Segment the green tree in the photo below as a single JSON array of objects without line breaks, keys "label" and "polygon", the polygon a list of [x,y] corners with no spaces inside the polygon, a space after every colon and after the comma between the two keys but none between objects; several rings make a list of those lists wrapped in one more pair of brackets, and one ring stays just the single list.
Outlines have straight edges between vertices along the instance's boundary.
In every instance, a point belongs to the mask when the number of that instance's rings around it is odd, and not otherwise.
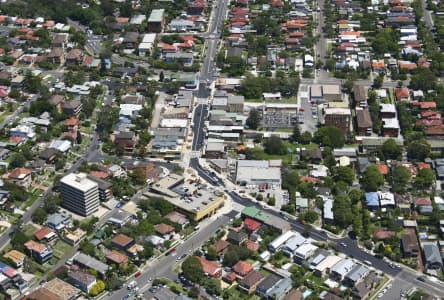
[{"label": "green tree", "polygon": [[249,115],[246,121],[246,124],[250,130],[251,129],[255,130],[260,126],[261,118],[261,117],[258,111],[254,108],[252,108],[249,113]]},{"label": "green tree", "polygon": [[432,186],[434,184],[435,180],[435,175],[432,169],[422,168],[418,173],[415,179],[415,185],[419,188],[428,188]]},{"label": "green tree", "polygon": [[136,185],[141,185],[145,184],[146,180],[146,177],[144,172],[143,169],[139,168],[135,169],[129,174],[129,176]]},{"label": "green tree", "polygon": [[209,246],[207,250],[206,257],[209,261],[210,260],[214,261],[218,259],[218,255],[215,248],[213,246]]},{"label": "green tree", "polygon": [[434,73],[431,69],[427,68],[418,68],[411,77],[410,84],[410,88],[416,90],[420,89],[425,91],[434,89],[436,85],[437,79],[436,75]]},{"label": "green tree", "polygon": [[204,283],[206,291],[211,295],[215,295],[216,296],[220,295],[222,291],[221,288],[220,280],[213,278],[205,281],[205,283]]},{"label": "green tree", "polygon": [[401,146],[398,145],[395,140],[390,138],[384,142],[381,149],[385,159],[397,159],[401,156],[402,152],[402,150]]},{"label": "green tree", "polygon": [[46,220],[47,214],[45,210],[41,208],[37,208],[34,212],[32,216],[32,221],[35,223],[39,224],[43,224]]},{"label": "green tree", "polygon": [[300,139],[300,143],[305,145],[310,143],[312,139],[312,134],[310,132],[306,131],[304,131],[301,135]]},{"label": "green tree", "polygon": [[429,143],[424,139],[419,139],[421,140],[410,142],[407,147],[407,155],[409,159],[422,161],[429,156],[431,151],[431,147]]},{"label": "green tree", "polygon": [[393,169],[392,174],[392,187],[394,192],[400,193],[404,192],[407,185],[410,181],[411,177],[411,173],[410,172],[406,167],[402,166],[397,166]]},{"label": "green tree", "polygon": [[335,148],[341,148],[344,146],[345,142],[345,136],[343,132],[338,128],[333,126],[326,126],[318,129],[315,133],[313,138],[315,142],[321,145],[330,147]]},{"label": "green tree", "polygon": [[10,158],[9,165],[12,168],[17,168],[24,167],[26,163],[26,159],[24,155],[21,153],[17,153],[12,154]]},{"label": "green tree", "polygon": [[264,141],[264,148],[266,153],[272,155],[281,155],[285,154],[287,149],[285,147],[282,141],[278,136],[274,135],[273,135]]},{"label": "green tree", "polygon": [[384,183],[384,178],[375,165],[369,165],[365,170],[362,177],[362,181],[361,183],[363,187],[366,192],[376,192],[380,186]]},{"label": "green tree", "polygon": [[195,286],[191,287],[191,288],[188,293],[188,296],[192,298],[193,299],[197,299],[199,296],[200,292],[198,287]]},{"label": "green tree", "polygon": [[299,126],[300,125],[296,125],[293,127],[293,131],[290,140],[291,138],[291,141],[295,143],[300,142],[301,138],[301,132]]},{"label": "green tree", "polygon": [[203,280],[204,276],[203,270],[202,266],[200,262],[197,258],[193,256],[188,256],[190,257],[186,258],[182,264],[182,269],[184,277],[191,281],[196,283],[200,283]]},{"label": "green tree", "polygon": [[335,170],[335,174],[334,179],[337,181],[343,181],[350,185],[353,183],[355,175],[352,168],[345,166],[340,166]]},{"label": "green tree", "polygon": [[353,214],[350,208],[351,208],[351,203],[350,198],[346,195],[342,194],[336,196],[333,203],[333,211],[335,224],[340,227],[344,228],[353,223]]}]

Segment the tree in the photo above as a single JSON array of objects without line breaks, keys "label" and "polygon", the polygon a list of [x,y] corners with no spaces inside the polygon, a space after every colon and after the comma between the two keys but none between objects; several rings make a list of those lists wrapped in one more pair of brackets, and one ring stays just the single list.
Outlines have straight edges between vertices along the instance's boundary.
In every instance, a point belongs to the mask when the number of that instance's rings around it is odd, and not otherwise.
[{"label": "tree", "polygon": [[206,257],[209,261],[210,260],[214,261],[218,259],[218,255],[215,248],[213,246],[209,246],[207,250]]},{"label": "tree", "polygon": [[362,177],[362,185],[365,191],[368,192],[376,192],[380,186],[384,183],[384,178],[375,165],[371,165],[366,168]]},{"label": "tree", "polygon": [[274,135],[273,134],[270,138],[266,139],[266,140],[264,144],[264,149],[267,154],[274,155],[282,155],[286,153],[286,149],[282,141],[278,136]]},{"label": "tree", "polygon": [[191,288],[188,293],[188,296],[192,298],[193,299],[197,299],[199,296],[200,292],[198,287],[195,286],[191,287]]},{"label": "tree", "polygon": [[249,113],[249,115],[246,121],[246,124],[250,130],[251,129],[255,130],[260,126],[261,118],[259,112],[254,108],[252,108]]},{"label": "tree", "polygon": [[159,82],[163,82],[164,80],[164,74],[162,70],[159,74]]},{"label": "tree", "polygon": [[397,159],[401,156],[402,152],[402,150],[401,146],[398,145],[394,139],[390,138],[384,142],[381,149],[385,159]]},{"label": "tree", "polygon": [[11,155],[9,166],[12,168],[17,168],[24,167],[26,163],[26,159],[24,155],[21,153],[13,153],[15,154]]},{"label": "tree", "polygon": [[312,138],[312,134],[309,132],[308,131],[304,131],[301,135],[300,139],[300,143],[303,144],[309,144],[311,142]]},{"label": "tree", "polygon": [[32,221],[35,223],[39,224],[43,224],[43,222],[45,222],[47,215],[46,211],[41,208],[37,208],[34,212],[32,217]]},{"label": "tree", "polygon": [[202,266],[200,262],[197,258],[193,256],[188,256],[190,257],[186,258],[182,264],[182,269],[184,277],[191,281],[196,283],[200,283],[203,280],[204,276],[203,270]]},{"label": "tree", "polygon": [[345,166],[341,166],[337,168],[335,172],[336,173],[334,177],[336,181],[343,181],[350,185],[353,183],[354,179],[355,176],[352,168]]},{"label": "tree", "polygon": [[410,84],[410,88],[414,90],[419,90],[417,89],[425,90],[425,91],[434,89],[437,81],[437,77],[436,76],[432,70],[428,68],[418,68],[411,77]]},{"label": "tree", "polygon": [[220,295],[222,290],[221,289],[220,280],[213,278],[205,281],[205,288],[207,292],[211,295],[217,296]]},{"label": "tree", "polygon": [[326,126],[320,128],[315,132],[314,137],[314,141],[319,144],[330,147],[335,148],[341,148],[344,146],[345,142],[345,137],[344,132],[340,129],[336,127],[332,126]]},{"label": "tree", "polygon": [[301,132],[299,126],[300,125],[296,125],[293,127],[293,131],[290,140],[291,138],[291,141],[295,143],[300,142],[301,138]]},{"label": "tree", "polygon": [[415,180],[415,185],[419,188],[428,188],[432,186],[434,184],[435,180],[435,175],[433,171],[434,170],[423,168],[418,173]]},{"label": "tree", "polygon": [[410,181],[411,177],[411,173],[410,172],[406,167],[402,166],[397,166],[393,169],[392,174],[392,187],[394,192],[401,193],[405,191],[406,184],[407,185]]},{"label": "tree", "polygon": [[353,215],[351,209],[351,203],[350,198],[346,195],[342,194],[336,196],[333,203],[333,211],[335,224],[340,227],[344,228],[351,224],[353,220]]},{"label": "tree", "polygon": [[429,143],[424,139],[419,139],[421,140],[410,142],[407,147],[407,155],[409,159],[417,160],[422,161],[429,156],[431,151],[431,147]]},{"label": "tree", "polygon": [[135,184],[139,185],[143,185],[146,181],[146,177],[144,172],[143,169],[139,168],[135,169],[129,174],[129,176],[133,181]]}]

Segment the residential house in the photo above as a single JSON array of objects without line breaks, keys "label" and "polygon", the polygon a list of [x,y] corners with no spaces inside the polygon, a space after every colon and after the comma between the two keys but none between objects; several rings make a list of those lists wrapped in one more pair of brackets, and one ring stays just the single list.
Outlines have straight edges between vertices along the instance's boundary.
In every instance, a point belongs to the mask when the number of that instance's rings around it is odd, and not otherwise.
[{"label": "residential house", "polygon": [[65,97],[61,95],[54,95],[50,97],[49,102],[51,105],[55,106],[58,113],[62,113],[62,105],[65,101]]},{"label": "residential house", "polygon": [[228,241],[224,240],[218,240],[213,246],[216,253],[220,254],[224,254],[224,253],[228,248],[231,245]]},{"label": "residential house", "polygon": [[416,234],[415,234],[413,230],[412,232],[406,233],[401,236],[401,248],[403,252],[404,257],[417,257],[420,252]]},{"label": "residential house", "polygon": [[351,113],[350,109],[342,108],[328,108],[324,109],[325,114],[324,117],[324,122],[325,126],[333,126],[338,128],[342,130],[343,132],[348,133],[350,130]]},{"label": "residential house", "polygon": [[66,101],[62,103],[61,108],[62,106],[62,111],[69,117],[74,117],[78,118],[80,113],[82,110],[82,104],[80,100],[69,100],[71,101]]},{"label": "residential house", "polygon": [[238,261],[232,268],[235,273],[239,276],[243,277],[247,275],[253,270],[253,266],[244,261]]},{"label": "residential house", "polygon": [[256,294],[260,296],[263,299],[268,299],[268,292],[283,278],[279,276],[274,274],[270,274],[258,284],[256,288]]},{"label": "residential house", "polygon": [[148,32],[153,32],[158,33],[163,32],[165,24],[165,10],[163,9],[153,9],[148,19]]},{"label": "residential house", "polygon": [[13,170],[8,174],[7,173],[7,178],[17,185],[23,187],[28,188],[31,184],[31,170],[26,168],[16,168]]},{"label": "residential house", "polygon": [[208,276],[215,278],[219,278],[222,274],[222,268],[215,262],[210,261],[198,256],[195,257],[198,259],[202,266],[204,274],[205,274]]},{"label": "residential house", "polygon": [[376,273],[372,272],[361,281],[352,288],[352,294],[355,298],[360,299],[368,299],[370,293],[374,291],[380,280],[380,279]]},{"label": "residential house", "polygon": [[126,268],[128,265],[128,257],[124,254],[120,252],[113,250],[112,250],[107,253],[106,258],[109,263],[117,265],[120,268]]},{"label": "residential house", "polygon": [[78,252],[73,258],[73,262],[77,265],[83,269],[92,269],[96,271],[102,278],[106,276],[107,271],[109,270],[109,266],[106,264],[94,258],[81,252]]},{"label": "residential house", "polygon": [[434,242],[423,242],[422,245],[424,253],[424,266],[429,270],[442,269],[443,265],[443,263],[440,251],[438,245]]},{"label": "residential house", "polygon": [[24,244],[24,246],[28,254],[33,258],[39,263],[41,264],[51,259],[52,258],[53,252],[51,248],[43,244],[36,242],[32,240],[30,240]]},{"label": "residential house", "polygon": [[134,148],[137,143],[138,139],[137,135],[132,131],[117,131],[112,135],[111,140],[117,145],[122,146],[127,152],[131,152],[135,149]]},{"label": "residential house", "polygon": [[136,49],[137,43],[138,45],[139,33],[137,32],[127,32],[124,37],[123,42],[124,45],[126,49]]},{"label": "residential house", "polygon": [[96,278],[92,275],[88,273],[81,271],[73,271],[68,273],[68,275],[69,279],[72,284],[80,289],[88,294],[91,289],[96,283]]},{"label": "residential house", "polygon": [[359,107],[360,108],[356,108],[356,117],[357,131],[359,135],[371,135],[373,128],[373,124],[370,113],[368,109],[364,109]]},{"label": "residential house", "polygon": [[173,226],[163,223],[161,223],[156,225],[155,224],[154,228],[156,232],[157,233],[164,238],[167,236],[169,237],[172,232],[174,235],[175,229]]},{"label": "residential house", "polygon": [[260,271],[254,270],[247,275],[242,279],[240,280],[238,285],[240,289],[250,294],[254,293],[259,283],[260,283],[264,280],[265,276]]},{"label": "residential house", "polygon": [[42,228],[38,230],[33,234],[35,238],[38,242],[50,243],[56,240],[57,239],[57,235],[55,233],[51,228],[47,227],[42,227]]},{"label": "residential house", "polygon": [[71,217],[69,215],[61,213],[55,213],[50,215],[49,215],[46,220],[46,226],[58,232],[60,232],[71,225],[72,223]]},{"label": "residential house", "polygon": [[244,242],[248,239],[248,234],[242,231],[237,232],[235,231],[231,231],[228,233],[227,240],[227,241],[233,244],[238,245],[242,244]]},{"label": "residential house", "polygon": [[111,241],[111,245],[116,248],[122,250],[126,250],[135,244],[135,240],[134,239],[123,234],[119,234],[115,236],[114,237]]},{"label": "residential house", "polygon": [[65,58],[66,60],[66,64],[71,65],[80,65],[83,61],[83,59],[84,55],[82,50],[78,49],[73,49],[69,51]]},{"label": "residential house", "polygon": [[19,268],[23,266],[26,255],[16,250],[10,250],[10,251],[4,254],[3,257],[4,257],[11,260],[16,268]]},{"label": "residential house", "polygon": [[352,270],[345,275],[344,279],[344,283],[352,287],[354,286],[364,278],[370,273],[370,269],[364,265],[358,264],[354,266]]},{"label": "residential house", "polygon": [[64,52],[63,48],[52,48],[50,52],[47,56],[47,60],[53,64],[58,65],[63,64],[64,62],[65,57],[64,56]]}]

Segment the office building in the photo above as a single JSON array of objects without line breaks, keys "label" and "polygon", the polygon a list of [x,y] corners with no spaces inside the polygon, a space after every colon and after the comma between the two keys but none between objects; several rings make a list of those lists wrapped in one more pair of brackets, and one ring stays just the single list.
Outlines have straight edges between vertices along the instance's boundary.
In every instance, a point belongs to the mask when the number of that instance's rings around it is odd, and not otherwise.
[{"label": "office building", "polygon": [[61,183],[62,205],[65,208],[81,216],[88,216],[97,211],[99,206],[99,189],[97,183],[87,178],[87,174],[82,173],[76,174],[72,173],[62,178],[60,182]]}]

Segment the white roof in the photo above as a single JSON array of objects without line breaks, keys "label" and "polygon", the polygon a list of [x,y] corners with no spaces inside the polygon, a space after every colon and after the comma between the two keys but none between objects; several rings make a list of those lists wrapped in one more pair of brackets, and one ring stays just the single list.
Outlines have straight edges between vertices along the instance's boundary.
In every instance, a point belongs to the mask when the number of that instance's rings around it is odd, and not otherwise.
[{"label": "white roof", "polygon": [[380,104],[380,112],[383,113],[396,113],[396,108],[394,104],[391,104],[384,103]]},{"label": "white roof", "polygon": [[281,93],[279,92],[275,93],[263,93],[263,97],[266,98],[281,98]]},{"label": "white roof", "polygon": [[67,140],[53,140],[50,144],[48,148],[52,148],[56,149],[61,152],[65,152],[71,148],[71,142]]},{"label": "white roof", "polygon": [[319,248],[318,247],[310,243],[306,243],[297,248],[295,252],[296,255],[301,257],[305,257]]},{"label": "white roof", "polygon": [[330,255],[315,267],[315,271],[316,270],[320,272],[324,272],[326,269],[330,269],[343,259],[342,258],[338,256],[334,255]]},{"label": "white roof", "polygon": [[346,108],[325,108],[324,111],[325,111],[325,115],[333,114],[338,115],[351,115],[351,113],[350,109]]},{"label": "white roof", "polygon": [[387,128],[398,129],[400,128],[399,122],[397,118],[382,118],[383,128]]},{"label": "white roof", "polygon": [[162,119],[160,123],[160,127],[169,128],[186,128],[188,124],[188,120],[186,119]]},{"label": "white roof", "polygon": [[323,211],[323,215],[324,219],[332,220],[334,219],[333,210],[333,200],[330,198],[324,198]]},{"label": "white roof", "polygon": [[98,187],[97,183],[87,178],[87,174],[85,173],[80,173],[76,174],[74,173],[70,173],[62,178],[60,181],[64,184],[68,185],[75,188],[76,189],[81,191],[86,192],[94,188],[94,187]]},{"label": "white roof", "polygon": [[389,192],[379,192],[379,196],[380,202],[381,207],[386,206],[394,206],[395,204],[394,194]]},{"label": "white roof", "polygon": [[155,42],[156,36],[157,36],[156,33],[147,33],[149,34],[144,34],[142,39],[142,43],[151,43],[151,44]]}]

